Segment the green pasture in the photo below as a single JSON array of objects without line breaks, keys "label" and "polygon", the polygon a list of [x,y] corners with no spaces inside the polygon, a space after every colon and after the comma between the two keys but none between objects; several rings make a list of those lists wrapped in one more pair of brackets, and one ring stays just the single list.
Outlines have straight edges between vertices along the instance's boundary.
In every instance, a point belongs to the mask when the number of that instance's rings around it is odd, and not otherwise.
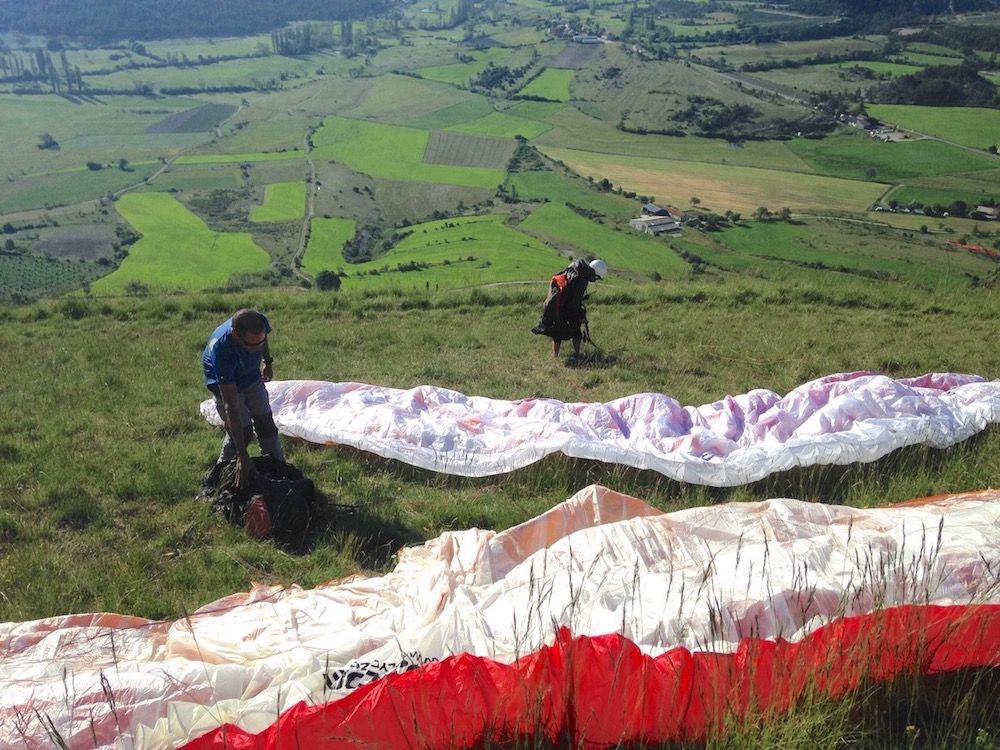
[{"label": "green pasture", "polygon": [[801,60],[807,58],[813,58],[820,54],[836,55],[840,56],[858,51],[873,52],[881,52],[885,42],[885,36],[870,35],[863,37],[842,37],[801,41],[789,41],[778,44],[711,46],[702,47],[696,52],[700,56],[723,56],[735,69],[745,63],[758,63],[770,60]]},{"label": "green pasture", "polygon": [[545,70],[520,90],[518,94],[525,97],[538,97],[550,101],[567,101],[571,100],[570,85],[577,71],[571,70],[550,68]]},{"label": "green pasture", "polygon": [[[569,144],[578,149],[610,153],[654,153],[658,146],[657,138],[624,132],[616,128],[615,124],[584,113],[575,106],[551,105],[560,107],[556,110],[543,111],[542,115],[553,127],[531,140],[535,145],[547,147],[564,147]],[[524,102],[526,104],[544,104],[536,102]],[[519,113],[519,108],[513,110]]]},{"label": "green pasture", "polygon": [[[268,185],[274,183],[301,182],[309,177],[309,169],[304,160],[296,160],[274,160],[239,164],[239,170],[247,174],[247,181],[252,185]],[[215,165],[224,168],[233,168],[232,165]]]},{"label": "green pasture", "polygon": [[884,186],[855,180],[734,165],[701,163],[659,158],[598,154],[571,149],[544,148],[546,154],[569,165],[575,171],[596,181],[607,179],[626,190],[656,197],[658,201],[686,207],[691,197],[698,197],[701,209],[721,213],[730,210],[748,215],[762,206],[773,211],[785,207],[795,210],[860,211],[872,204],[884,190]]},{"label": "green pasture", "polygon": [[[284,116],[280,118],[258,121],[241,121],[239,128],[228,128],[225,137],[214,141],[201,149],[199,153],[212,154],[235,155],[262,153],[277,155],[271,158],[284,158],[279,155],[291,152],[302,152],[307,126],[305,118]],[[248,110],[244,109],[232,119],[241,118]]]},{"label": "green pasture", "polygon": [[333,218],[315,218],[310,223],[310,234],[307,248],[302,260],[301,270],[314,276],[323,270],[337,272],[346,266],[342,251],[344,244],[353,238],[356,226],[354,220]]},{"label": "green pasture", "polygon": [[951,142],[983,150],[991,146],[1000,145],[1000,110],[979,108],[939,107],[908,105],[872,104],[867,107],[869,115],[906,131],[929,135]]},{"label": "green pasture", "polygon": [[946,58],[953,61],[962,59],[960,53],[947,47],[927,42],[907,42],[904,49],[905,54],[919,54],[926,55],[936,58]]},{"label": "green pasture", "polygon": [[[406,126],[428,130],[443,129],[451,129],[460,130],[467,128],[478,120],[497,114],[486,97],[474,97],[459,103],[416,117],[407,120]],[[480,135],[497,135],[481,129]],[[470,128],[467,132],[473,132]]]},{"label": "green pasture", "polygon": [[466,53],[474,61],[465,63],[453,63],[419,68],[415,72],[423,78],[444,83],[460,86],[467,86],[472,78],[490,64],[501,64],[503,59],[511,55],[511,50],[503,47],[492,47],[484,50],[473,50]]},{"label": "green pasture", "polygon": [[855,66],[873,71],[877,76],[893,78],[917,72],[923,68],[918,66],[893,63],[858,61],[845,63],[810,65],[795,68],[780,68],[772,70],[752,73],[753,77],[768,81],[775,84],[795,88],[803,92],[822,90],[840,90],[853,91],[861,86],[871,85],[872,81],[854,75],[851,71]]},{"label": "green pasture", "polygon": [[520,229],[533,235],[575,257],[592,256],[604,258],[612,272],[648,276],[656,273],[665,278],[679,279],[688,273],[688,264],[670,249],[667,239],[648,236],[627,228],[623,229],[595,222],[578,214],[563,204],[551,202],[540,207],[519,224]]},{"label": "green pasture", "polygon": [[232,274],[265,271],[270,263],[268,254],[252,242],[249,234],[216,232],[169,194],[161,193],[126,194],[116,203],[119,213],[144,237],[131,247],[130,253],[117,270],[94,283],[91,290],[96,294],[121,294],[134,282],[143,284],[152,291],[162,292],[180,290],[190,291],[224,287]]},{"label": "green pasture", "polygon": [[968,275],[984,276],[996,269],[996,264],[987,258],[949,249],[946,237],[907,233],[889,230],[880,235],[868,232],[852,222],[818,221],[797,223],[775,222],[753,222],[730,228],[719,234],[716,239],[728,248],[744,256],[761,258],[812,267],[824,273],[840,269],[942,291],[955,290],[968,285]]},{"label": "green pasture", "polygon": [[565,103],[527,101],[519,101],[504,111],[508,114],[521,118],[540,121],[549,124],[549,118],[566,108]]},{"label": "green pasture", "polygon": [[[999,165],[996,158],[983,153],[976,153],[939,141],[929,139],[883,142],[872,138],[863,132],[845,129],[825,139],[794,139],[787,142],[788,148],[814,168],[817,173],[849,179],[872,179],[882,182],[897,182],[913,178],[996,169]],[[873,176],[867,178],[868,170],[874,170]]]},{"label": "green pasture", "polygon": [[304,182],[285,182],[266,185],[264,200],[262,205],[252,207],[250,211],[250,220],[254,222],[262,222],[292,220],[302,218],[305,214],[307,187]]},{"label": "green pasture", "polygon": [[556,204],[564,205],[570,203],[583,209],[596,212],[607,217],[608,223],[621,224],[638,215],[641,211],[641,204],[638,198],[629,199],[615,193],[597,190],[593,185],[582,179],[570,177],[559,171],[528,171],[510,174],[507,186],[508,191],[515,191],[518,199],[524,201],[549,201]]},{"label": "green pasture", "polygon": [[272,47],[270,34],[261,34],[256,36],[240,37],[187,38],[149,41],[143,43],[147,53],[165,59],[181,59],[185,57],[194,64],[201,58],[210,58],[259,55],[270,56]]},{"label": "green pasture", "polygon": [[[458,218],[413,225],[404,230],[411,233],[402,240],[387,254],[370,262],[344,266],[347,276],[342,279],[342,289],[380,289],[434,291],[516,282],[544,282],[566,265],[566,258],[532,237],[506,225],[504,215],[494,215]],[[418,270],[399,270],[409,264],[430,264],[429,268]],[[539,301],[545,296],[543,287],[540,292]]]},{"label": "green pasture", "polygon": [[178,157],[174,163],[180,165],[232,164],[291,160],[304,160],[304,154],[300,149],[281,152],[269,152],[226,154],[195,154]]},{"label": "green pasture", "polygon": [[501,30],[491,34],[491,39],[502,45],[514,48],[537,44],[548,41],[546,36],[536,28],[532,26],[509,26]]},{"label": "green pasture", "polygon": [[1000,167],[995,169],[964,173],[960,173],[908,180],[904,187],[910,187],[940,189],[948,191],[960,191],[978,196],[977,202],[984,202],[1000,191]]},{"label": "green pasture", "polygon": [[[265,56],[272,54],[270,34],[246,37],[214,38],[190,38],[162,40],[150,40],[142,42],[148,55],[139,55],[121,48],[92,46],[70,47],[64,51],[70,67],[79,67],[85,78],[92,85],[99,86],[100,76],[89,77],[87,73],[110,71],[129,68],[134,65],[145,66],[157,64],[156,58],[165,61],[177,61],[187,67],[202,65],[207,58]],[[110,59],[123,54],[123,59]]]},{"label": "green pasture", "polygon": [[379,206],[388,225],[397,227],[403,224],[423,221],[433,216],[435,211],[451,212],[459,205],[472,206],[485,203],[493,199],[496,192],[496,186],[474,187],[407,180],[375,178],[374,183]]},{"label": "green pasture", "polygon": [[456,132],[505,138],[513,138],[518,135],[530,140],[551,129],[551,125],[535,119],[531,119],[511,114],[509,110],[501,112],[491,112],[477,119],[452,126],[448,129]]},{"label": "green pasture", "polygon": [[351,118],[391,124],[403,124],[458,104],[462,104],[479,97],[448,84],[387,73],[371,81],[364,97],[340,113]]},{"label": "green pasture", "polygon": [[733,166],[754,167],[792,172],[814,173],[815,168],[799,156],[789,145],[792,141],[747,141],[736,144],[693,136],[682,137],[660,136],[635,136],[637,142],[633,144],[616,143],[615,148],[624,155],[641,157],[645,154],[658,158],[666,158],[683,161]]},{"label": "green pasture", "polygon": [[21,177],[0,181],[0,214],[20,212],[58,206],[70,206],[89,201],[95,201],[135,185],[140,185],[157,170],[159,163],[146,163],[129,166],[129,171],[123,171],[115,167],[94,171],[84,168],[44,175]]},{"label": "green pasture", "polygon": [[709,33],[726,32],[737,28],[736,23],[667,23],[662,25],[669,30],[673,38],[680,40],[685,40],[693,38],[700,38]]},{"label": "green pasture", "polygon": [[147,86],[154,91],[183,88],[199,89],[232,87],[245,85],[282,86],[316,77],[317,61],[312,55],[303,58],[272,55],[265,57],[230,60],[209,65],[148,67],[122,70],[106,75],[85,76],[85,84],[95,88],[128,92]]},{"label": "green pasture", "polygon": [[[133,97],[103,97],[99,100],[75,103],[57,96],[19,96],[0,94],[0,139],[5,143],[0,158],[0,178],[14,175],[43,174],[69,169],[84,168],[88,160],[104,164],[122,158],[137,162],[171,156],[204,140],[204,134],[146,135],[147,129],[165,116],[197,106],[196,100],[175,98],[160,100],[139,107]],[[59,143],[59,149],[37,149],[43,133],[48,133]]]},{"label": "green pasture", "polygon": [[957,65],[961,62],[961,58],[957,58],[952,54],[924,54],[907,51],[901,55],[901,59],[907,63],[921,68],[935,66],[950,66]]},{"label": "green pasture", "polygon": [[450,16],[456,12],[458,8],[458,0],[436,0],[432,3],[416,3],[404,10],[405,15],[413,19],[416,24],[421,18],[428,22],[433,22],[440,26],[446,26]]},{"label": "green pasture", "polygon": [[425,164],[423,160],[429,139],[429,131],[412,128],[333,117],[325,120],[322,128],[312,137],[315,148],[313,159],[331,159],[345,163],[355,170],[375,177],[449,184],[471,187],[493,187],[503,181],[504,170],[431,164]]}]

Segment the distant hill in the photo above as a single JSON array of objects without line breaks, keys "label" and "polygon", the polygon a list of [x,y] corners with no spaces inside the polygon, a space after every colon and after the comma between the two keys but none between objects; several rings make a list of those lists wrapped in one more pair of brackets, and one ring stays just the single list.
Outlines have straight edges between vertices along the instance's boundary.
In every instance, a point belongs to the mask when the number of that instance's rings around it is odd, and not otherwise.
[{"label": "distant hill", "polygon": [[129,39],[146,40],[190,36],[235,36],[266,32],[296,20],[326,20],[359,19],[386,12],[393,4],[392,0],[47,0],[46,0],[0,0],[0,31],[11,31],[55,37],[105,42]]},{"label": "distant hill", "polygon": [[823,15],[833,14],[853,16],[880,17],[896,17],[902,19],[934,15],[962,13],[976,11],[994,10],[1000,8],[999,0],[794,0],[789,5],[796,10]]}]

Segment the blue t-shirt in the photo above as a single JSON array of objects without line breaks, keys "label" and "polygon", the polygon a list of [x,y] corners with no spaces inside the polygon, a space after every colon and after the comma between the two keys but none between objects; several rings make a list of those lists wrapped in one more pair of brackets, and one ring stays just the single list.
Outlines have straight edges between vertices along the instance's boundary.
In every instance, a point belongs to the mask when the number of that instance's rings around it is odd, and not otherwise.
[{"label": "blue t-shirt", "polygon": [[[261,367],[263,356],[262,349],[254,352],[248,351],[237,341],[232,332],[232,320],[231,318],[214,330],[203,354],[203,368],[207,387],[216,392],[219,385],[235,384],[238,391],[243,391],[261,377]],[[263,314],[258,313],[262,319],[265,333],[269,334],[271,330],[268,320]]]}]

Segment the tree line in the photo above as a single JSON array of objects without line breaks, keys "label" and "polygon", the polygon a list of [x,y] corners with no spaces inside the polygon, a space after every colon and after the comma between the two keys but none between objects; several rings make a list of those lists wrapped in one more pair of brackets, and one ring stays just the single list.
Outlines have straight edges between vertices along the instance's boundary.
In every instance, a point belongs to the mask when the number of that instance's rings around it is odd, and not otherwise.
[{"label": "tree line", "polygon": [[339,20],[385,14],[395,6],[397,0],[213,0],[209,3],[202,0],[75,0],[71,3],[53,3],[49,0],[20,0],[0,4],[0,28],[31,34],[107,43],[124,39],[159,39],[189,36],[252,35],[280,27],[297,20]]}]

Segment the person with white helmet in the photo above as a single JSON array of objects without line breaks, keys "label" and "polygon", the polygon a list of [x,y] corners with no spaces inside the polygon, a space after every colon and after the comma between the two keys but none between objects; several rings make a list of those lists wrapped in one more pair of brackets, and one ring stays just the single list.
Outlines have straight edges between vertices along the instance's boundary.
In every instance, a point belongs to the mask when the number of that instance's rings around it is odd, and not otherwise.
[{"label": "person with white helmet", "polygon": [[587,321],[585,308],[583,304],[588,286],[590,282],[607,278],[608,266],[604,260],[596,259],[590,262],[580,259],[573,263],[561,272],[552,277],[548,294],[544,303],[540,319],[532,329],[533,333],[550,337],[552,341],[553,357],[558,357],[562,341],[573,340],[574,354],[579,355],[583,334],[583,326]]}]

